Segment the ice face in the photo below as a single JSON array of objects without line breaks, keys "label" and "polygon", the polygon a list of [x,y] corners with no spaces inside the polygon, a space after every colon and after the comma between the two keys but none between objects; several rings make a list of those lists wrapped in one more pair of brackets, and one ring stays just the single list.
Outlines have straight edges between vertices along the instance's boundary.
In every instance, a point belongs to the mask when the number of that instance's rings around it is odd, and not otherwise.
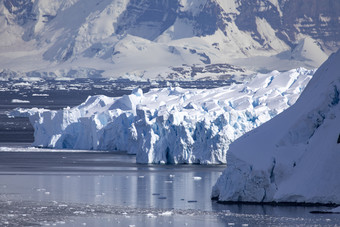
[{"label": "ice face", "polygon": [[139,89],[135,89],[131,94],[116,98],[112,98],[104,96],[92,96],[79,106],[58,111],[40,110],[35,109],[27,110],[18,109],[12,112],[12,115],[30,116],[30,120],[35,130],[34,146],[67,149],[121,150],[137,155],[137,163],[198,163],[205,164],[226,163],[226,155],[230,143],[245,133],[257,127],[267,121],[293,104],[310,79],[314,72],[313,70],[297,69],[283,73],[276,71],[267,74],[257,74],[249,81],[244,84],[232,84],[231,86],[212,89],[183,89],[179,87],[172,87],[152,90],[145,94]]},{"label": "ice face", "polygon": [[339,73],[340,51],[334,54],[319,68],[295,105],[260,127],[238,139],[231,146],[227,156],[228,166],[213,188],[212,195],[222,201],[272,202],[317,203],[331,203],[340,204],[340,183],[338,175],[340,168],[338,164],[340,160],[339,145],[339,116],[340,112],[339,105]]}]

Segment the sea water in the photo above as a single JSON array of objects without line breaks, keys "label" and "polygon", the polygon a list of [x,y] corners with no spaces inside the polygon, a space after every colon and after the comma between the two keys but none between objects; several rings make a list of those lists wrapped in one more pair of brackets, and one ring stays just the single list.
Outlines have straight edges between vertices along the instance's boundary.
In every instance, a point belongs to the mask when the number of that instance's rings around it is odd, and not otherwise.
[{"label": "sea water", "polygon": [[278,206],[261,205],[219,204],[210,198],[211,188],[225,167],[218,165],[211,166],[205,165],[143,165],[135,163],[135,156],[127,155],[123,153],[41,150],[23,146],[4,144],[0,153],[0,225],[17,226],[37,225],[78,226],[86,225],[91,226],[296,226],[337,226],[340,222],[340,216],[335,214],[311,214],[310,211],[329,209],[326,207]]},{"label": "sea water", "polygon": [[[33,141],[33,130],[27,119],[13,119],[7,117],[6,112],[16,107],[30,108],[35,107],[54,109],[77,105],[84,101],[88,95],[102,94],[113,96],[129,94],[131,89],[137,86],[147,90],[155,86],[145,82],[131,83],[127,81],[116,83],[106,80],[91,80],[86,79],[71,81],[47,81],[27,83],[24,87],[13,81],[1,82],[0,119],[0,226],[131,226],[298,226],[340,226],[340,216],[335,214],[311,214],[310,211],[329,209],[324,207],[249,205],[239,204],[230,205],[220,204],[210,199],[211,189],[225,167],[221,165],[210,166],[206,165],[141,165],[135,163],[135,157],[124,153],[76,151],[63,151],[33,148],[27,142]],[[206,84],[202,83],[182,84],[187,87],[215,87],[217,83],[210,82]]]}]

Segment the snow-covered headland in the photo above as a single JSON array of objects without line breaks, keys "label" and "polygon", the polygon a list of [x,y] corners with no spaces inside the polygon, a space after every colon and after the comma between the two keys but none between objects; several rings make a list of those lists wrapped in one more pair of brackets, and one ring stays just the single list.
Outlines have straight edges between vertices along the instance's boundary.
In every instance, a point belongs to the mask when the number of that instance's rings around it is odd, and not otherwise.
[{"label": "snow-covered headland", "polygon": [[340,106],[339,102],[340,86],[340,51],[334,54],[319,68],[295,105],[273,119],[238,139],[231,145],[227,155],[228,166],[218,180],[212,191],[212,196],[220,201],[245,202],[278,202],[340,204],[340,164]]},{"label": "snow-covered headland", "polygon": [[29,116],[35,131],[35,139],[33,146],[66,149],[120,150],[137,155],[137,163],[199,163],[203,164],[226,163],[226,155],[230,143],[245,133],[257,127],[286,109],[294,103],[313,75],[315,71],[300,68],[282,73],[275,71],[268,74],[258,74],[243,84],[234,84],[230,86],[211,89],[184,89],[177,87],[154,89],[144,94],[141,89],[135,89],[132,94],[114,98],[103,96],[90,96],[85,102],[78,106],[57,111],[42,109],[17,109],[11,112],[11,116]]}]

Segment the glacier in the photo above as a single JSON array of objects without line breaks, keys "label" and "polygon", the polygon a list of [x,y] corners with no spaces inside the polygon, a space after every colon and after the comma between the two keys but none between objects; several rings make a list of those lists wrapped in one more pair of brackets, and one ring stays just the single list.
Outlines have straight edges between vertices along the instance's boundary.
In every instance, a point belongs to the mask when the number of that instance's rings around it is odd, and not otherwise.
[{"label": "glacier", "polygon": [[33,145],[37,147],[68,149],[120,151],[126,151],[130,154],[136,154],[137,163],[187,163],[216,164],[227,163],[226,156],[230,143],[245,133],[257,127],[286,109],[294,103],[311,78],[315,71],[300,68],[284,72],[274,71],[267,74],[255,74],[247,81],[242,84],[235,83],[229,86],[210,89],[184,89],[177,87],[157,88],[145,93],[139,88],[134,89],[131,94],[120,97],[109,97],[101,95],[89,96],[86,101],[78,106],[61,110],[34,109],[25,109],[17,108],[9,114],[16,117],[28,117],[35,130],[34,135],[35,139]]},{"label": "glacier", "polygon": [[212,197],[224,202],[236,202],[277,203],[283,202],[300,203],[340,204],[340,182],[339,178],[340,166],[340,133],[339,129],[340,121],[340,72],[340,50],[330,57],[317,71],[295,104],[281,114],[235,141],[230,147],[227,156],[228,165],[214,186],[212,192]]}]

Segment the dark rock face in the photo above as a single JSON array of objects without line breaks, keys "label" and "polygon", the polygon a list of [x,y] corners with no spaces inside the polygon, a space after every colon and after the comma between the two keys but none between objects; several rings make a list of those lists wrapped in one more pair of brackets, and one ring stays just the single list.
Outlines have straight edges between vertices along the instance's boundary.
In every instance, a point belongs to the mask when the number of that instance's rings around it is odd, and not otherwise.
[{"label": "dark rock face", "polygon": [[[276,32],[276,38],[280,39],[290,46],[293,47],[299,39],[298,34],[303,34],[311,37],[321,43],[322,47],[334,51],[340,46],[340,0],[278,0],[278,5],[274,5],[271,0],[234,0],[237,4],[239,13],[226,12],[219,4],[224,0],[208,0],[200,6],[200,12],[194,15],[189,11],[183,11],[183,7],[178,0],[130,0],[125,11],[120,16],[116,25],[115,34],[130,34],[151,40],[155,40],[159,36],[179,19],[186,21],[193,26],[193,34],[196,36],[204,36],[214,34],[216,30],[220,29],[228,37],[226,28],[229,24],[235,22],[239,30],[250,32],[253,39],[263,46],[263,48],[268,49],[272,48],[268,42],[265,42],[257,29],[256,18],[265,19]],[[4,0],[3,3],[6,9],[13,15],[14,21],[10,21],[26,27],[28,24],[34,24],[36,20],[36,16],[33,9],[34,4],[34,0]],[[28,40],[34,36],[28,30],[23,38]],[[48,15],[44,15],[46,22],[52,20],[55,16]]]},{"label": "dark rock face", "polygon": [[223,21],[224,12],[218,3],[212,0],[208,0],[206,4],[202,6],[202,10],[199,14],[194,16],[189,12],[182,12],[180,3],[176,0],[131,0],[129,3],[125,12],[123,13],[118,22],[118,28],[116,29],[116,33],[121,34],[127,33],[133,35],[145,38],[149,40],[154,40],[167,29],[174,24],[177,18],[185,19],[194,26],[194,34],[197,36],[212,35],[219,28],[224,32],[226,24]]},{"label": "dark rock face", "polygon": [[166,29],[173,25],[177,17],[177,11],[179,7],[178,1],[174,0],[131,0],[128,5],[126,10],[121,16],[118,21],[118,28],[116,29],[116,33],[127,33],[148,39],[153,40],[163,33]]},{"label": "dark rock face", "polygon": [[188,19],[194,26],[194,34],[197,36],[201,36],[210,35],[214,34],[217,29],[222,29],[220,30],[225,31],[225,29],[226,23],[224,23],[224,19],[225,13],[218,3],[214,1],[207,1],[198,15],[194,16],[192,14],[188,13],[182,13],[179,17]]},{"label": "dark rock face", "polygon": [[[266,20],[276,32],[277,37],[293,47],[297,40],[297,34],[302,33],[322,42],[327,48],[332,49],[340,43],[340,0],[278,0],[278,7],[268,0],[259,0],[255,1],[241,0],[235,0],[239,6],[237,9],[240,13],[239,15],[232,14],[224,11],[217,1],[213,0],[208,0],[201,8],[201,12],[194,16],[189,12],[181,12],[181,6],[178,1],[160,0],[145,0],[141,1],[133,0],[128,5],[127,9],[121,17],[117,33],[127,33],[149,39],[154,40],[175,22],[176,18],[186,19],[194,26],[194,35],[199,36],[212,35],[218,28],[226,34],[226,28],[233,19],[240,30],[251,32],[252,38],[263,46],[264,42],[257,29],[256,17]],[[269,44],[263,48],[271,48]]]},{"label": "dark rock face", "polygon": [[15,15],[15,20],[17,24],[22,25],[26,24],[27,22],[36,20],[36,15],[32,12],[33,6],[33,1],[29,0],[4,0],[4,5],[7,9],[12,15]]},{"label": "dark rock face", "polygon": [[[309,35],[314,39],[318,40],[322,40],[326,47],[332,49],[332,46],[334,46],[334,42],[340,43],[340,1],[336,0],[291,0],[285,2],[281,0],[283,15],[282,20],[282,24],[289,37],[290,40],[294,40],[294,35],[298,32]],[[298,29],[296,29],[294,25],[296,25]]]},{"label": "dark rock face", "polygon": [[221,80],[227,80],[231,82],[236,82],[236,81],[232,79],[232,75],[236,72],[245,72],[245,70],[241,68],[228,64],[205,64],[207,65],[199,66],[191,66],[185,65],[177,67],[173,67],[171,68],[173,72],[168,75],[168,79],[175,80],[180,78],[187,77],[195,78],[195,76],[199,73],[209,73],[219,75],[218,78]]},{"label": "dark rock face", "polygon": [[[253,38],[261,44],[263,43],[256,28],[255,18],[257,17],[266,19],[273,29],[277,30],[276,36],[291,46],[296,42],[296,34],[301,33],[307,35],[323,43],[328,49],[334,49],[334,44],[336,43],[340,44],[340,1],[336,0],[325,0],[321,1],[317,0],[279,0],[279,9],[274,5],[268,0],[246,1],[248,0],[237,0],[240,6],[238,8],[240,14],[236,17],[235,22],[239,29],[252,32]],[[283,13],[281,15],[279,10]]]},{"label": "dark rock face", "polygon": [[245,31],[252,32],[252,38],[258,42],[262,45],[264,44],[264,40],[261,37],[257,29],[256,21],[256,17],[263,18],[267,20],[273,28],[277,30],[281,30],[281,20],[280,15],[278,10],[270,1],[266,0],[252,1],[242,0],[238,0],[240,5],[238,9],[241,13],[236,17],[235,22],[239,29]]}]

